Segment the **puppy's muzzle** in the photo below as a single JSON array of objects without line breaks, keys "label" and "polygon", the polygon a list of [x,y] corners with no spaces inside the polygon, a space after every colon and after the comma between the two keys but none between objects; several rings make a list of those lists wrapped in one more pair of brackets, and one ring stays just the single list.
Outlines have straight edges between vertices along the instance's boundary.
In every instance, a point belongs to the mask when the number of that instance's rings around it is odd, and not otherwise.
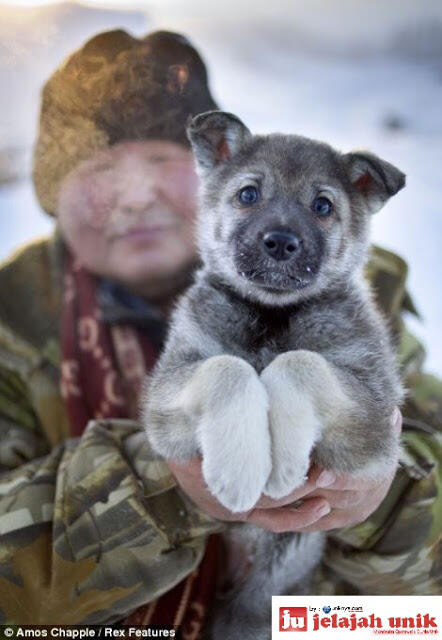
[{"label": "puppy's muzzle", "polygon": [[287,261],[292,259],[299,255],[302,245],[302,240],[299,236],[289,229],[276,229],[267,232],[263,235],[262,242],[262,247],[265,253],[277,261]]}]

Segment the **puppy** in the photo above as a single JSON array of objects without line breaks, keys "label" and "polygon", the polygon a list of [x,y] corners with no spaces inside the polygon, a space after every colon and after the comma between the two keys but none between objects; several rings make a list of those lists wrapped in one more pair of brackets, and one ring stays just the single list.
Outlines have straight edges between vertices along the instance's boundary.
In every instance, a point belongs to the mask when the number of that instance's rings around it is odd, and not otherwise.
[{"label": "puppy", "polygon": [[[251,510],[262,494],[279,499],[304,483],[310,463],[338,472],[368,478],[385,473],[397,459],[398,441],[388,420],[403,393],[387,328],[376,309],[360,272],[367,253],[370,217],[405,185],[405,177],[398,169],[368,152],[340,153],[324,143],[293,135],[254,136],[232,113],[208,112],[195,117],[187,128],[201,182],[198,236],[203,266],[174,312],[167,344],[147,386],[144,417],[148,437],[155,450],[166,458],[185,460],[199,454],[207,486],[220,503],[235,513]],[[322,556],[323,534],[273,534],[248,525],[235,525],[224,535],[230,541],[252,551],[251,569],[217,606],[209,636],[216,639],[270,638],[270,595],[305,592],[311,572]]]}]

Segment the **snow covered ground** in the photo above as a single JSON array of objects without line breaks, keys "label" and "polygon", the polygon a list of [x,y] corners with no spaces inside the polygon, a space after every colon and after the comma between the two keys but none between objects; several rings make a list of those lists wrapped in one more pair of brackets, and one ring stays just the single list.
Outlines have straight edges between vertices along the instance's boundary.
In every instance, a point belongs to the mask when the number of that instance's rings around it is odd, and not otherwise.
[{"label": "snow covered ground", "polygon": [[4,257],[17,245],[34,236],[49,231],[52,223],[37,209],[29,179],[30,151],[36,125],[39,88],[48,74],[70,50],[100,29],[122,26],[137,35],[155,27],[183,31],[200,47],[210,66],[212,87],[220,105],[240,115],[254,131],[284,130],[327,140],[343,150],[365,146],[398,166],[408,174],[407,186],[373,221],[373,240],[402,254],[410,263],[410,289],[423,318],[423,325],[411,320],[413,329],[429,347],[428,369],[442,375],[442,298],[440,292],[442,223],[442,4],[437,0],[328,0],[275,0],[267,4],[243,0],[209,3],[198,0],[153,0],[132,10],[123,0],[118,11],[67,4],[40,8],[8,9],[0,5],[0,164],[2,148],[18,149],[17,172],[22,178],[0,188],[0,258]]}]

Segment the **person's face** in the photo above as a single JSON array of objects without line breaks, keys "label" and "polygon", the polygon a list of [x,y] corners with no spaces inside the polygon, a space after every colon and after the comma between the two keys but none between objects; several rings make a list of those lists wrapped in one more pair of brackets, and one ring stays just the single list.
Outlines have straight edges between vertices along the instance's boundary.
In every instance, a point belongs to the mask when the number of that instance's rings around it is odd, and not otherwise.
[{"label": "person's face", "polygon": [[194,263],[196,256],[193,224],[196,211],[197,178],[190,151],[179,145],[164,141],[132,141],[120,143],[105,151],[98,152],[91,158],[81,163],[65,177],[61,184],[58,209],[60,226],[63,236],[81,265],[95,274],[118,280],[127,286],[146,293],[161,288],[161,284],[179,276]]}]

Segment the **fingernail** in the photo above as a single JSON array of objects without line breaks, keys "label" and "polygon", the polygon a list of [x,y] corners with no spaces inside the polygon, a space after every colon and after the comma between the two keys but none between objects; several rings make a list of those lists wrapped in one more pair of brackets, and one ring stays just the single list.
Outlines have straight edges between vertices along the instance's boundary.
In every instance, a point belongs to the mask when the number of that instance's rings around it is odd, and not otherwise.
[{"label": "fingernail", "polygon": [[316,510],[316,512],[321,517],[330,513],[331,509],[330,505],[327,503],[323,504]]},{"label": "fingernail", "polygon": [[392,427],[395,427],[400,415],[399,409],[396,407],[391,416],[390,421]]},{"label": "fingernail", "polygon": [[323,488],[329,486],[334,483],[336,479],[336,475],[334,472],[328,471],[323,471],[319,476],[316,482],[316,486],[319,487]]}]

